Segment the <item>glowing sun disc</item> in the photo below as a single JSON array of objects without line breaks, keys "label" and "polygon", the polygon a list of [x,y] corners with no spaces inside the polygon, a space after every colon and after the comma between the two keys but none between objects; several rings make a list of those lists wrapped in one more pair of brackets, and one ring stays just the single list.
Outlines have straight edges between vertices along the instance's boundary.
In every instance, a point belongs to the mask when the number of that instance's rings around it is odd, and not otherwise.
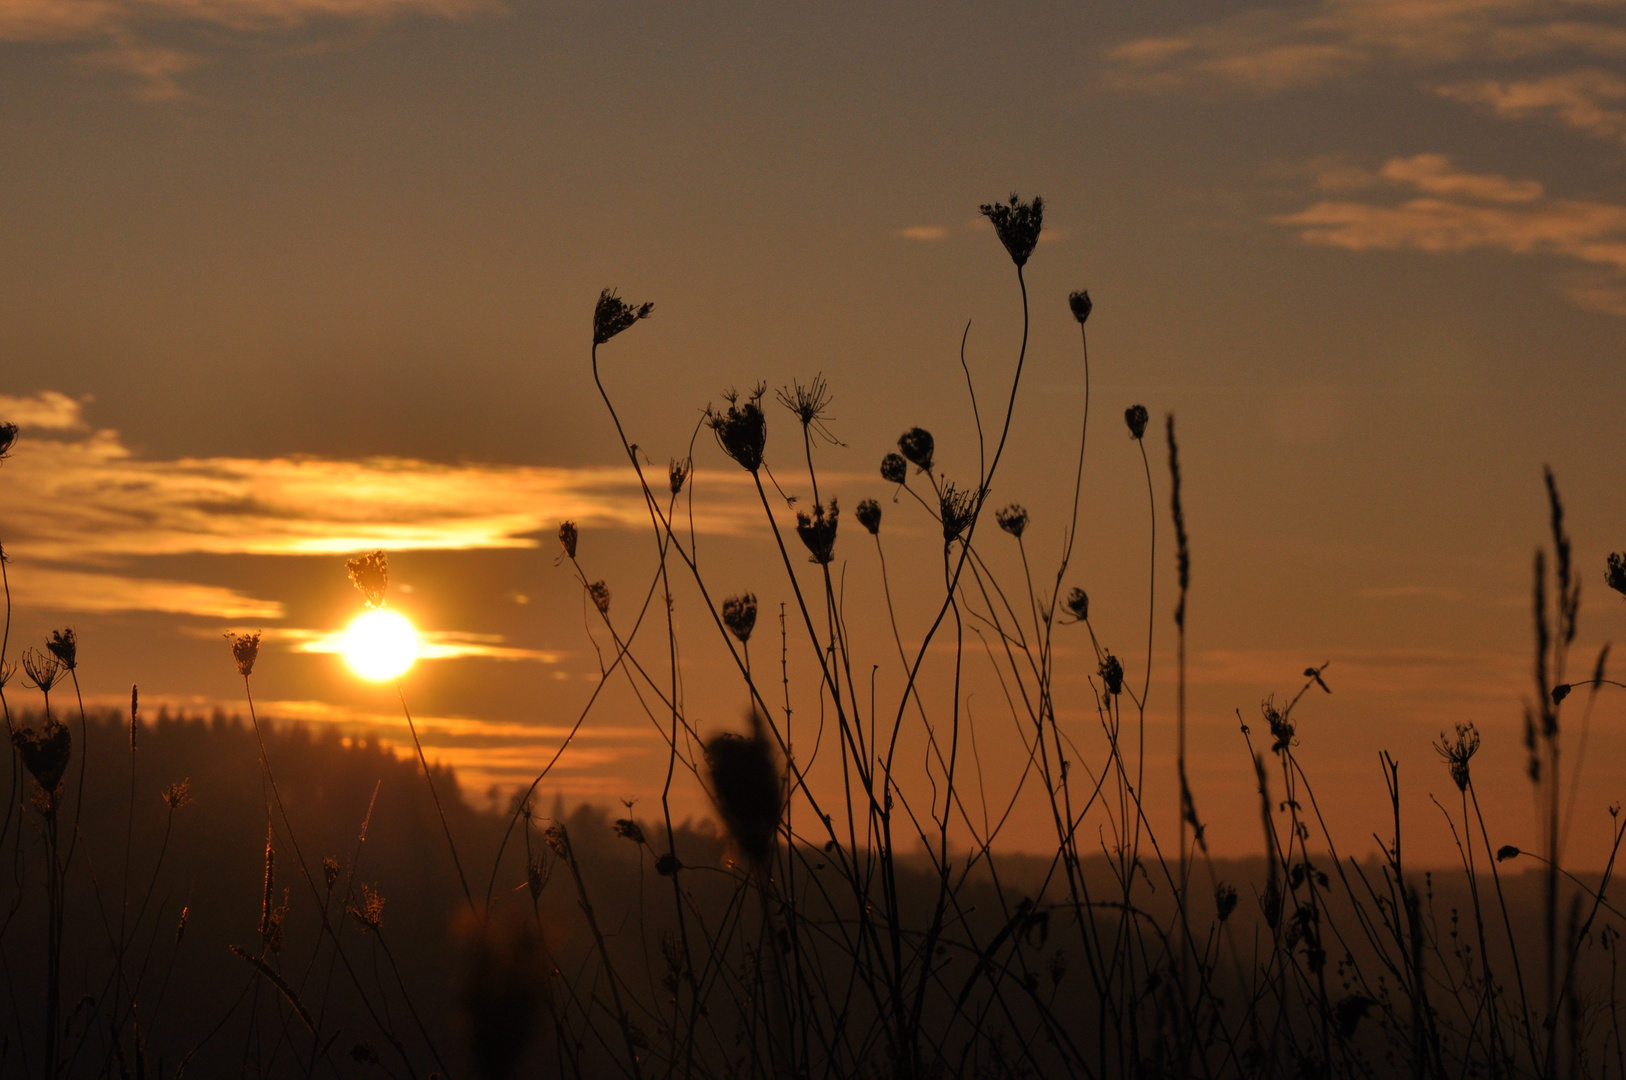
[{"label": "glowing sun disc", "polygon": [[354,619],[345,632],[341,652],[346,662],[355,673],[368,680],[383,681],[397,677],[411,668],[418,655],[418,640],[416,632],[410,621],[395,611],[370,610]]}]

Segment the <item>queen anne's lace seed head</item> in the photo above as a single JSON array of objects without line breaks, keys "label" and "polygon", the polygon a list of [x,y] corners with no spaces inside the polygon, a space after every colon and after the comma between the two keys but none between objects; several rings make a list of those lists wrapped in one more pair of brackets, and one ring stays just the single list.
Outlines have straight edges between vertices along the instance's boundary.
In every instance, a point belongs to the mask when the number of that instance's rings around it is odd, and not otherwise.
[{"label": "queen anne's lace seed head", "polygon": [[1042,198],[1036,197],[1029,203],[1022,203],[1017,194],[1013,192],[1007,203],[982,204],[980,211],[993,225],[997,235],[1018,268],[1024,267],[1037,243],[1042,227],[1044,204]]},{"label": "queen anne's lace seed head", "polygon": [[638,305],[629,304],[619,298],[611,288],[603,289],[595,307],[593,322],[593,340],[595,345],[603,344],[638,321],[648,318],[652,313],[654,305],[648,302]]}]

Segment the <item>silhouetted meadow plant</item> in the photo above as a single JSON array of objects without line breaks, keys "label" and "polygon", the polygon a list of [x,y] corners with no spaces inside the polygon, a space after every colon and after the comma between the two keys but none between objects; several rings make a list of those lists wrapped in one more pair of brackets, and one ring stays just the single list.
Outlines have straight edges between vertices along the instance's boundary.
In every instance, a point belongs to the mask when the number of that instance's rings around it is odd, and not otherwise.
[{"label": "silhouetted meadow plant", "polygon": [[[399,957],[423,882],[385,882],[361,868],[378,787],[348,853],[321,854],[287,810],[302,776],[279,768],[254,703],[261,634],[227,634],[258,753],[262,873],[222,952],[246,983],[202,1041],[164,1056],[152,1043],[194,905],[142,891],[134,868],[139,702],[132,689],[125,855],[117,874],[78,847],[88,754],[84,706],[77,740],[50,694],[78,677],[79,638],[68,628],[20,654],[24,684],[42,703],[28,723],[11,715],[9,570],[0,550],[8,610],[0,646],[0,694],[13,750],[12,795],[0,831],[16,880],[0,935],[0,961],[19,949],[45,954],[40,1030],[20,1019],[42,988],[7,977],[18,1020],[0,1044],[5,1076],[178,1076],[231,1021],[242,1031],[244,1075],[843,1077],[1519,1077],[1626,1076],[1617,976],[1621,913],[1606,898],[1626,825],[1612,807],[1614,846],[1604,873],[1580,878],[1561,866],[1574,789],[1562,766],[1565,703],[1612,688],[1603,651],[1584,680],[1568,673],[1581,595],[1556,479],[1546,475],[1552,547],[1534,558],[1534,692],[1525,709],[1525,754],[1540,813],[1539,851],[1492,842],[1474,783],[1480,731],[1463,723],[1434,744],[1456,796],[1437,802],[1462,861],[1451,888],[1405,863],[1398,761],[1381,756],[1391,827],[1374,862],[1342,851],[1296,754],[1304,703],[1331,692],[1325,664],[1306,668],[1292,697],[1268,697],[1238,730],[1260,812],[1260,859],[1217,862],[1186,775],[1185,616],[1193,578],[1174,416],[1165,417],[1175,574],[1177,831],[1165,837],[1144,804],[1150,673],[1098,638],[1085,582],[1105,570],[1074,565],[1090,414],[1087,336],[1081,337],[1084,395],[1070,520],[1048,524],[1014,502],[991,508],[1023,374],[1031,315],[1024,271],[1041,241],[1045,204],[1013,196],[980,207],[1015,267],[1024,326],[1003,417],[977,431],[977,474],[950,479],[951,454],[923,427],[906,429],[878,469],[893,498],[888,537],[918,525],[935,538],[916,568],[935,593],[927,621],[901,631],[875,493],[853,492],[855,516],[874,544],[839,544],[838,494],[820,481],[816,448],[841,446],[822,375],[776,392],[798,438],[780,446],[760,382],[702,414],[722,454],[748,473],[788,600],[777,605],[778,665],[751,664],[764,582],[715,587],[678,502],[706,483],[688,448],[652,479],[607,390],[599,350],[654,311],[604,289],[593,309],[590,368],[652,521],[655,558],[648,582],[617,585],[591,572],[593,545],[573,521],[560,523],[558,560],[576,580],[602,669],[599,685],[527,789],[472,827],[469,809],[440,797],[453,778],[427,761],[405,693],[395,685],[427,800],[414,831],[424,860],[448,858],[446,932],[460,964],[427,977]],[[666,784],[650,817],[543,816],[535,802],[611,680],[625,681],[666,745]],[[961,679],[964,664],[994,667],[1025,752],[1012,789],[990,793]],[[709,634],[731,659],[747,730],[719,732],[689,713],[678,610],[688,633]],[[844,561],[875,558],[892,637],[884,656],[860,656],[844,619]],[[83,879],[100,910],[70,909],[101,960],[73,972],[76,1007],[64,1016],[66,888]],[[1020,798],[1043,809],[1052,853],[1025,863],[1005,850],[1001,827]],[[1122,414],[1145,474],[1156,575],[1158,507],[1147,445],[1151,411],[1135,403]],[[366,607],[385,607],[389,557],[375,550],[345,563]],[[722,833],[673,826],[672,795],[681,784],[706,793]],[[160,790],[165,825],[150,880],[156,884],[176,814],[194,800],[186,778]],[[1051,524],[1064,539],[1059,560],[1035,574],[1027,537]],[[792,706],[792,650],[815,672],[816,715]],[[768,461],[805,471],[812,499],[786,496]],[[17,932],[19,912],[36,906],[43,883],[44,939]],[[1522,858],[1538,867],[1539,897],[1501,869]],[[1082,336],[1095,306],[1082,289],[1065,299]],[[1604,581],[1626,595],[1626,554],[1611,554]],[[1061,704],[1061,670],[1084,673],[1089,689]],[[904,680],[890,701],[870,677],[884,668]],[[674,595],[673,576],[694,585],[698,611]],[[0,421],[0,460],[11,452],[19,429]],[[925,786],[902,758],[925,753]],[[830,772],[811,784],[806,771],[821,753]],[[952,655],[952,682],[927,657]],[[1146,656],[1161,617],[1150,608]],[[1003,815],[969,811],[970,795]]]}]

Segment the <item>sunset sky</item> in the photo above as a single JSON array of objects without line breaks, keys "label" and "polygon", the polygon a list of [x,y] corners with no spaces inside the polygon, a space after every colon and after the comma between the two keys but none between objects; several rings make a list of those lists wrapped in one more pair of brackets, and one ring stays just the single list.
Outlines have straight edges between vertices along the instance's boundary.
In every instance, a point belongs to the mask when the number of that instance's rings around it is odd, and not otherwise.
[{"label": "sunset sky", "polygon": [[[1420,851],[1453,857],[1429,797],[1452,786],[1429,743],[1457,721],[1475,721],[1497,830],[1529,840],[1521,712],[1530,691],[1530,560],[1547,535],[1543,465],[1558,476],[1584,589],[1573,677],[1626,632],[1626,602],[1603,585],[1605,554],[1626,548],[1626,6],[1601,0],[1331,0],[1293,4],[544,4],[519,0],[0,0],[0,415],[25,429],[0,475],[0,522],[14,604],[10,654],[66,624],[78,628],[87,697],[113,705],[137,682],[150,709],[240,711],[242,689],[220,634],[265,632],[254,688],[264,713],[402,739],[394,690],[358,681],[323,643],[362,609],[342,560],[375,546],[391,552],[392,605],[416,621],[432,650],[402,683],[433,755],[458,766],[471,802],[531,775],[582,712],[608,645],[553,537],[562,519],[581,524],[581,560],[630,622],[656,566],[646,513],[587,362],[591,306],[606,285],[656,313],[600,350],[605,380],[629,433],[662,475],[726,388],[828,378],[836,444],[815,448],[821,488],[841,498],[847,618],[886,695],[901,686],[875,548],[849,509],[874,496],[904,643],[920,642],[942,574],[936,526],[875,471],[906,427],[931,428],[948,474],[975,480],[977,441],[958,353],[963,332],[985,423],[1004,405],[1022,325],[1013,267],[976,206],[1014,192],[1046,199],[1046,232],[1026,272],[1035,323],[1010,446],[991,499],[1028,505],[1036,577],[1052,576],[1069,502],[1085,382],[1068,292],[1088,288],[1092,407],[1078,558],[1066,580],[1090,591],[1093,628],[1140,680],[1145,669],[1149,527],[1145,473],[1121,411],[1143,402],[1158,524],[1147,792],[1170,801],[1174,602],[1163,413],[1178,416],[1194,567],[1189,642],[1194,793],[1218,851],[1254,851],[1258,808],[1238,723],[1325,660],[1331,693],[1305,699],[1300,751],[1356,854],[1384,827],[1379,749],[1399,757]],[[747,476],[702,431],[695,445],[695,527],[714,594],[755,590],[764,609],[752,656],[779,676],[778,605],[791,594]],[[667,755],[623,677],[598,702],[544,792],[656,807]],[[689,712],[705,732],[738,728],[747,701],[692,587],[682,583],[676,605]],[[1626,800],[1626,694],[1597,699],[1571,850],[1583,863],[1601,852],[1611,801]],[[991,784],[1023,755],[981,644],[967,694]],[[811,498],[796,421],[772,406],[767,457],[786,493]],[[1059,629],[1058,664],[1082,742],[1094,662],[1079,628]],[[807,647],[790,627],[798,725],[818,713]],[[977,543],[1021,594],[1015,542],[988,527]],[[1013,843],[1044,848],[1043,817],[1018,813]],[[665,671],[659,626],[638,647]],[[692,777],[674,808],[706,812]]]}]

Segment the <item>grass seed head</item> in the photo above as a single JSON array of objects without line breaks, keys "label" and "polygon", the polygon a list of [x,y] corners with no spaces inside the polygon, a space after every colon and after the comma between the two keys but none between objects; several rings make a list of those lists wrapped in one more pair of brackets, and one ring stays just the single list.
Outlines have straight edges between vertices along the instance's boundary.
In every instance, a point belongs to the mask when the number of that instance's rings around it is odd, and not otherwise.
[{"label": "grass seed head", "polygon": [[833,549],[837,533],[839,512],[836,499],[831,497],[827,510],[824,504],[816,504],[811,514],[804,511],[797,511],[796,532],[811,553],[811,562],[826,566],[833,560]]},{"label": "grass seed head", "polygon": [[1136,404],[1126,409],[1124,415],[1126,424],[1133,439],[1138,440],[1142,439],[1149,423],[1149,412],[1143,405]]},{"label": "grass seed head", "polygon": [[368,605],[375,608],[383,608],[388,581],[388,562],[386,553],[379,550],[345,561],[351,582],[363,595]]},{"label": "grass seed head", "polygon": [[724,600],[722,607],[721,617],[726,627],[742,644],[748,642],[756,622],[758,609],[757,600],[753,593],[747,592]]},{"label": "grass seed head", "polygon": [[604,288],[595,306],[593,321],[593,341],[595,345],[603,344],[638,321],[648,318],[653,312],[653,303],[647,302],[637,305],[629,304],[618,297],[612,288]]},{"label": "grass seed head", "polygon": [[1087,290],[1070,293],[1068,300],[1069,307],[1075,319],[1081,326],[1086,323],[1093,309],[1093,304]]},{"label": "grass seed head", "polygon": [[880,473],[883,479],[893,484],[904,484],[907,479],[907,462],[899,453],[887,453],[883,458],[880,468]]},{"label": "grass seed head", "polygon": [[880,527],[882,516],[882,508],[875,499],[865,499],[857,505],[856,515],[861,525],[872,535],[877,535]]},{"label": "grass seed head", "polygon": [[1037,244],[1042,228],[1044,203],[1041,197],[1034,197],[1030,203],[1022,203],[1014,191],[1006,203],[997,202],[980,206],[980,211],[993,225],[997,235],[1019,269],[1025,265]]},{"label": "grass seed head", "polygon": [[934,459],[935,443],[931,433],[922,428],[914,427],[905,432],[898,440],[899,450],[903,457],[915,465],[923,472],[930,472]]},{"label": "grass seed head", "polygon": [[707,421],[724,452],[741,466],[754,474],[762,467],[766,438],[766,418],[761,407],[761,400],[765,392],[765,385],[759,384],[742,402],[738,393],[731,389],[722,396],[729,402],[727,410],[708,409]]},{"label": "grass seed head", "polygon": [[224,635],[228,640],[232,655],[240,675],[246,678],[251,676],[257,657],[261,633],[257,632],[250,634],[246,633],[240,634],[228,633]]}]

